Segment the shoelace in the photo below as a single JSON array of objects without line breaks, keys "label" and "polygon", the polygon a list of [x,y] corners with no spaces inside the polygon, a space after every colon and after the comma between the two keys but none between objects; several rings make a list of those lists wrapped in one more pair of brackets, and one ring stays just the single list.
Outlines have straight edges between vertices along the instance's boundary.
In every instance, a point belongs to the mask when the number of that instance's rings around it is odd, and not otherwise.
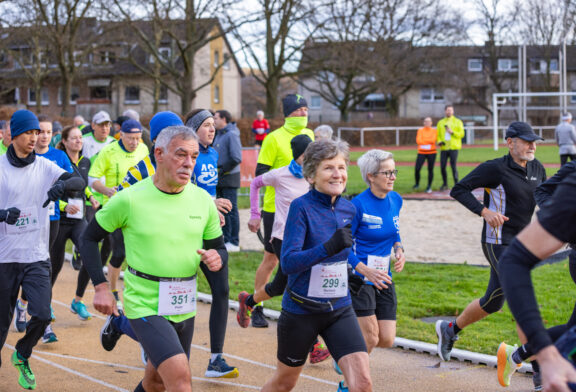
[{"label": "shoelace", "polygon": [[451,351],[453,347],[455,340],[456,342],[459,338],[458,335],[453,336],[455,337],[449,338],[449,340],[447,346],[448,350]]},{"label": "shoelace", "polygon": [[20,368],[22,373],[27,380],[32,380],[34,376],[30,368],[28,360],[24,360],[18,359],[19,360],[19,364],[18,365]]}]

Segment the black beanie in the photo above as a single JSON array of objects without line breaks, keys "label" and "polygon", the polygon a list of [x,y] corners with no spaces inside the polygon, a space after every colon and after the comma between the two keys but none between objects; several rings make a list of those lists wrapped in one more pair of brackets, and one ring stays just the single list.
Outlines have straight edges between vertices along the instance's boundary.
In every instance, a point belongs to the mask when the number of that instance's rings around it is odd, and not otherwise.
[{"label": "black beanie", "polygon": [[312,141],[310,137],[304,134],[302,134],[295,136],[291,141],[291,146],[293,157],[294,160],[298,159],[305,151],[307,147]]},{"label": "black beanie", "polygon": [[289,94],[282,100],[283,106],[283,112],[285,117],[287,117],[293,112],[302,107],[306,107],[308,106],[307,102],[303,96],[295,94]]}]

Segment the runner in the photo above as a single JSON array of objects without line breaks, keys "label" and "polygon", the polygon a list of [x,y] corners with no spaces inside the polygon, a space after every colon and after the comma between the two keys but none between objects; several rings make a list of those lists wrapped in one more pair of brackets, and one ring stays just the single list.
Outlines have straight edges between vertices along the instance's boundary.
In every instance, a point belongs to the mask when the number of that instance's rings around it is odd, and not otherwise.
[{"label": "runner", "polygon": [[[272,169],[283,167],[289,165],[292,158],[292,152],[290,148],[290,141],[293,137],[302,133],[307,135],[314,141],[314,133],[307,128],[308,118],[308,106],[306,101],[301,95],[289,94],[283,100],[283,111],[285,118],[285,122],[283,126],[270,133],[264,140],[257,160],[256,176],[261,175]],[[270,242],[274,219],[275,206],[274,201],[274,187],[266,187],[262,211],[262,217],[264,229],[264,255],[262,261],[255,274],[255,292],[263,291],[265,285],[270,279],[272,273],[278,263],[278,259]],[[262,328],[268,327],[268,321],[264,318],[262,305],[258,305],[252,310],[251,317],[253,327]]]},{"label": "runner", "polygon": [[11,117],[12,142],[6,154],[0,157],[0,209],[0,247],[0,348],[4,347],[20,288],[26,293],[30,301],[28,311],[31,316],[24,335],[16,344],[16,348],[10,359],[19,372],[19,384],[26,389],[36,389],[36,380],[28,362],[33,348],[42,336],[51,319],[50,304],[51,298],[49,248],[49,213],[47,207],[50,201],[55,201],[61,198],[66,192],[83,189],[86,185],[81,179],[75,178],[63,169],[46,159],[37,158],[34,149],[40,130],[38,119],[33,113],[27,110],[18,110]]},{"label": "runner", "polygon": [[[227,261],[224,261],[223,266],[220,270],[215,272],[211,271],[202,264],[200,266],[210,286],[213,298],[210,316],[211,358],[205,375],[207,377],[216,377],[233,378],[239,375],[238,369],[228,365],[222,356],[227,324],[228,302],[229,293]],[[109,352],[113,349],[121,335],[125,334],[137,340],[132,330],[126,322],[124,317],[116,317],[112,314],[102,330],[101,339],[104,348]],[[200,140],[204,140],[205,146],[209,146],[209,141],[205,140],[211,132],[213,139],[214,131],[212,115],[209,111],[201,109],[191,112],[187,121],[197,133]],[[135,167],[130,169],[119,189],[124,189],[154,174],[156,165],[152,155],[139,162]],[[213,157],[208,148],[204,148],[205,153],[200,152],[194,168],[195,177],[206,177],[206,181],[198,182],[199,187],[209,185],[214,196],[215,192],[215,185],[218,180],[210,181],[207,172],[211,171],[205,159],[212,157],[212,166],[216,168],[217,156]],[[151,136],[154,141],[163,129],[168,126],[182,124],[181,118],[171,112],[159,112],[150,120]],[[226,200],[215,199],[216,208],[232,208]],[[205,164],[205,168],[196,169],[202,160]],[[198,151],[203,151],[201,146]]]},{"label": "runner", "polygon": [[[439,320],[436,324],[436,333],[438,337],[438,353],[441,359],[447,362],[450,358],[453,345],[458,339],[458,333],[464,328],[501,309],[505,301],[498,274],[498,260],[510,242],[530,221],[536,205],[533,194],[536,187],[546,179],[545,169],[539,161],[534,158],[537,140],[542,140],[526,122],[512,122],[506,132],[506,139],[509,155],[482,163],[452,188],[450,195],[471,211],[483,217],[482,246],[483,252],[491,267],[489,283],[484,297],[472,301],[460,315],[452,322]],[[473,189],[484,187],[484,203],[480,203],[472,194]]]},{"label": "runner", "polygon": [[[308,352],[318,335],[322,336],[332,355],[344,373],[345,379],[351,391],[373,391],[369,368],[369,360],[361,330],[352,308],[347,282],[347,261],[352,241],[350,226],[356,211],[352,203],[340,197],[346,186],[347,177],[348,147],[347,143],[324,140],[309,145],[304,155],[303,174],[314,189],[291,203],[286,224],[291,228],[285,232],[282,249],[281,265],[283,270],[288,276],[288,285],[283,297],[281,314],[278,323],[278,360],[276,372],[263,387],[261,391],[289,391],[294,388],[305,363]],[[338,391],[348,391],[341,382]]]},{"label": "runner", "polygon": [[[286,218],[290,204],[294,199],[303,195],[309,191],[309,183],[303,178],[302,169],[303,155],[306,148],[312,141],[308,136],[303,134],[294,137],[291,141],[293,159],[288,166],[272,170],[256,178],[251,182],[250,191],[251,219],[248,223],[249,230],[255,233],[260,229],[261,217],[258,204],[259,200],[259,189],[263,186],[274,186],[276,195],[275,200],[276,211],[273,229],[271,234],[275,255],[280,259],[283,238],[284,234]],[[250,323],[250,314],[257,303],[264,301],[276,296],[283,294],[287,283],[287,277],[282,271],[281,263],[272,281],[266,284],[263,291],[250,294],[244,291],[238,294],[239,310],[237,316],[237,321],[242,328],[247,328]],[[325,345],[316,340],[310,353],[310,363],[318,363],[328,358],[330,354]]]},{"label": "runner", "polygon": [[[110,136],[111,120],[109,115],[106,111],[101,111],[96,113],[93,117],[91,125],[92,132],[84,134],[83,139],[83,156],[89,159],[93,162],[92,158],[96,155],[107,145],[116,140]],[[87,129],[85,128],[80,130]]]},{"label": "runner", "polygon": [[537,219],[518,234],[501,258],[499,269],[503,289],[511,311],[519,326],[526,336],[530,349],[534,353],[541,368],[543,390],[554,392],[558,391],[567,392],[574,389],[574,385],[568,386],[567,382],[576,383],[576,371],[572,363],[567,361],[553,344],[555,337],[545,328],[536,299],[531,277],[531,271],[542,260],[550,256],[567,242],[572,244],[576,243],[576,230],[574,224],[576,220],[576,173],[571,172],[557,186],[549,202],[545,203],[537,214]]},{"label": "runner", "polygon": [[155,174],[113,197],[96,216],[86,229],[83,240],[82,255],[96,290],[94,305],[97,310],[105,314],[117,314],[116,301],[102,272],[98,252],[98,241],[111,232],[120,228],[125,235],[128,267],[125,278],[125,313],[148,357],[144,378],[134,391],[172,390],[192,391],[189,358],[196,311],[196,276],[199,263],[205,264],[212,271],[219,270],[227,258],[216,208],[209,195],[189,182],[199,150],[197,135],[188,127],[177,126],[167,128],[158,136],[154,151],[158,169]]},{"label": "runner", "polygon": [[392,190],[398,173],[391,153],[380,150],[370,150],[357,160],[364,181],[368,184],[369,188],[354,198],[352,202],[356,208],[356,214],[352,223],[352,234],[354,238],[354,245],[347,260],[353,269],[349,271],[349,284],[352,302],[369,354],[376,347],[387,348],[393,346],[396,333],[396,316],[397,302],[394,282],[392,281],[391,260],[391,249],[393,249],[396,260],[393,267],[395,272],[402,272],[405,262],[404,252],[399,232],[399,214],[403,203],[400,195]]},{"label": "runner", "polygon": [[[121,139],[117,142],[106,146],[99,152],[90,169],[89,174],[89,183],[92,188],[103,195],[103,199],[102,204],[105,205],[116,192],[117,188],[130,168],[148,155],[148,148],[140,142],[142,125],[135,120],[129,119],[122,124]],[[112,255],[108,267],[108,275],[110,279],[112,290],[118,301],[120,301],[117,288],[117,284],[120,273],[120,268],[125,257],[124,243],[121,230],[117,230],[109,237],[112,249]],[[103,176],[105,179],[104,184],[101,179]],[[106,255],[103,260],[108,258]],[[119,302],[120,307],[123,305]]]},{"label": "runner", "polygon": [[[52,138],[52,122],[45,116],[41,115],[38,117],[40,128],[40,132],[34,149],[37,156],[46,158],[65,170],[71,174],[73,171],[72,166],[68,158],[65,153],[50,146],[50,142]],[[50,223],[49,252],[52,248],[58,235],[60,220],[60,203],[57,201],[49,204],[48,209],[50,213]],[[21,298],[17,303],[15,310],[14,324],[18,332],[24,332],[26,328],[26,313],[28,302],[26,292],[22,291]],[[58,341],[56,334],[53,331],[51,325],[48,325],[42,338],[43,343],[52,343]],[[51,306],[51,316],[53,322],[55,319],[55,315]],[[56,267],[52,264],[52,271]]]},{"label": "runner", "polygon": [[[510,385],[512,374],[521,366],[522,362],[535,355],[529,343],[517,348],[516,345],[510,346],[503,342],[499,346],[497,353],[497,366],[498,370],[497,374],[500,385],[505,387]],[[544,208],[550,201],[554,192],[566,177],[576,172],[576,161],[572,161],[563,165],[555,175],[536,188],[534,195],[537,203],[540,208]],[[553,341],[557,341],[559,337],[576,324],[576,303],[571,316],[567,323],[549,328],[548,332]],[[569,273],[576,284],[576,251],[571,244],[572,249],[569,254]],[[542,378],[540,372],[534,370],[533,379],[535,391],[542,390]]]}]

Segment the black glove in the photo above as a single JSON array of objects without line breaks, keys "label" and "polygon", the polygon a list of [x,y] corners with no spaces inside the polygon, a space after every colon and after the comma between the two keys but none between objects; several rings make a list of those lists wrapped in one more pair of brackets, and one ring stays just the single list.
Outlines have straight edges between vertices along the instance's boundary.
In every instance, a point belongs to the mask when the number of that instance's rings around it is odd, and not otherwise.
[{"label": "black glove", "polygon": [[0,210],[0,222],[4,222],[4,221],[8,224],[12,225],[16,223],[20,215],[20,211],[18,208],[12,207],[5,210]]},{"label": "black glove", "polygon": [[353,245],[353,240],[351,230],[351,224],[349,224],[344,227],[337,229],[329,240],[323,244],[329,256],[332,256]]},{"label": "black glove", "polygon": [[61,180],[59,180],[54,183],[54,185],[48,190],[47,195],[47,199],[44,203],[42,207],[46,208],[51,201],[55,201],[61,198],[65,195],[64,194],[66,189],[65,182]]}]

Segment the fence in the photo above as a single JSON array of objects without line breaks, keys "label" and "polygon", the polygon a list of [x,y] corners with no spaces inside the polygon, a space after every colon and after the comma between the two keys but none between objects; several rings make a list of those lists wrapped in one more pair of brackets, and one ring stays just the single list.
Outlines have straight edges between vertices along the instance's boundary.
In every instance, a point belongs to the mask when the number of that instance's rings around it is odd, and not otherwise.
[{"label": "fence", "polygon": [[[416,133],[419,127],[411,127],[400,126],[396,127],[367,127],[361,128],[343,127],[339,127],[337,131],[337,137],[346,141],[352,145],[359,145],[363,147],[367,144],[370,145],[388,145],[395,144],[396,146],[405,145],[411,145],[415,144]],[[464,142],[467,144],[490,143],[493,139],[493,127],[489,126],[476,126],[468,124],[465,127],[465,135]],[[554,126],[534,126],[534,131],[547,141],[554,141]],[[505,133],[507,127],[503,126],[498,128],[503,140]],[[352,131],[352,136],[343,137],[343,135]]]}]

